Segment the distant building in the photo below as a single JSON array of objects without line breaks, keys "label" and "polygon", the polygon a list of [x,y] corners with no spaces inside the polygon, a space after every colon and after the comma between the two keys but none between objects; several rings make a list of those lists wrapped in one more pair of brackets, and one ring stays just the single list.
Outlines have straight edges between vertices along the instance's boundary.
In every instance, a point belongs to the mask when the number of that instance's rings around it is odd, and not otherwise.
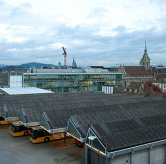
[{"label": "distant building", "polygon": [[148,57],[146,43],[146,37],[145,40],[145,48],[143,56],[141,60],[140,61],[140,66],[144,66],[145,69],[148,70],[151,68],[150,65],[150,58]]},{"label": "distant building", "polygon": [[123,85],[124,87],[128,87],[131,83],[136,82],[143,82],[148,81],[153,78],[151,74],[150,70],[146,70],[144,66],[121,66],[118,68],[118,72],[122,72],[123,74]]},{"label": "distant building", "polygon": [[162,91],[163,92],[165,92],[166,94],[166,74],[157,74],[153,79],[152,84],[153,84],[159,87]]},{"label": "distant building", "polygon": [[77,68],[77,65],[75,59],[74,61],[74,57],[73,56],[72,68]]},{"label": "distant building", "polygon": [[59,61],[58,65],[58,69],[61,69],[61,63]]},{"label": "distant building", "polygon": [[29,69],[28,73],[17,74],[19,75],[17,78],[16,74],[12,74],[9,76],[10,82],[10,87],[35,87],[48,90],[55,92],[92,92],[101,92],[102,90],[102,86],[114,87],[113,88],[114,91],[118,88],[122,86],[122,73],[118,72],[110,72],[109,70],[102,68],[95,68],[87,67],[86,69],[78,68],[74,68],[61,69],[59,66],[59,69],[54,67],[50,68],[46,67],[48,68],[43,67],[38,69],[34,68]]},{"label": "distant building", "polygon": [[157,67],[153,67],[152,70],[153,76],[157,75],[158,74],[162,74],[166,73],[166,68],[163,68],[165,67],[161,64],[160,63]]},{"label": "distant building", "polygon": [[[66,72],[67,68],[66,70],[65,68],[65,72],[59,71],[61,72],[53,73],[24,73],[23,76],[23,87],[28,87],[28,86],[32,87],[36,87],[53,91],[54,92],[74,92],[72,91],[79,92],[77,91],[84,92],[89,91],[98,92],[102,91],[102,86],[112,86],[115,91],[117,88],[122,86],[122,73],[116,72],[111,72],[104,70],[102,73],[102,69],[98,71],[86,69],[88,70],[76,69],[70,69],[70,72]],[[76,70],[75,71],[75,72],[72,71]],[[57,69],[60,70],[62,69]]]},{"label": "distant building", "polygon": [[161,92],[157,91],[153,86],[154,85],[150,85],[148,81],[148,83],[144,82],[135,82],[131,83],[128,87],[122,87],[118,88],[115,92],[117,93],[126,94],[138,94],[143,97],[152,96],[162,96],[160,97],[166,96]]},{"label": "distant building", "polygon": [[140,61],[140,66],[125,66],[120,65],[119,69],[118,67],[118,72],[122,72],[123,74],[123,86],[125,87],[129,87],[133,82],[136,83],[144,82],[148,81],[153,78],[152,76],[150,62],[150,58],[148,57],[146,43],[146,37],[145,40],[145,47],[144,54],[141,60]]},{"label": "distant building", "polygon": [[9,73],[7,72],[0,72],[0,87],[8,87],[9,85]]}]

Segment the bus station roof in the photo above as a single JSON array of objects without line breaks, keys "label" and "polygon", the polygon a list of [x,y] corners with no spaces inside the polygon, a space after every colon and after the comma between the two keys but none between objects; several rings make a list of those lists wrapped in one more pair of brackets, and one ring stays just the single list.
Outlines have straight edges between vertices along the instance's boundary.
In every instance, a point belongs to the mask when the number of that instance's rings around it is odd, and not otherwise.
[{"label": "bus station roof", "polygon": [[[100,123],[102,125],[108,122],[112,122],[122,120],[133,118],[148,116],[159,115],[157,114],[165,113],[166,111],[164,106],[166,105],[166,101],[165,99],[161,100],[157,100],[159,99],[155,97],[151,98],[144,98],[144,103],[140,102],[136,102],[123,104],[95,107],[95,109],[94,111],[90,109],[89,109],[83,114],[74,115],[69,118],[69,122],[73,124],[73,125],[79,133],[80,135],[79,137],[85,138],[88,130],[88,126],[91,125]],[[67,127],[68,132],[71,133],[70,131],[70,127]],[[159,108],[160,105],[163,108]],[[69,124],[68,122],[68,126],[72,126]]]},{"label": "bus station roof", "polygon": [[[166,139],[166,121],[165,119],[166,115],[166,111],[165,107],[166,105],[166,101],[164,100],[162,101],[151,101],[151,103],[143,103],[146,105],[141,107],[137,103],[135,108],[129,104],[125,104],[121,105],[122,110],[118,110],[117,114],[119,115],[117,116],[123,116],[123,117],[119,119],[114,119],[111,115],[109,116],[113,119],[108,122],[102,122],[94,124],[91,123],[89,129],[93,131],[95,135],[104,145],[106,147],[107,144],[107,151],[111,152],[129,148],[158,141],[161,140]],[[88,118],[84,118],[85,122],[89,119]],[[85,136],[85,131],[83,133]],[[87,139],[88,141],[88,137],[87,135]]]},{"label": "bus station roof", "polygon": [[[62,111],[59,107],[59,110],[47,111],[43,113],[43,118],[45,118],[45,122],[47,122],[47,124],[43,124],[48,126],[44,127],[48,130],[53,131],[59,128],[66,128],[67,124],[68,118],[73,115],[78,115],[78,116],[82,114],[84,115],[85,114],[89,115],[87,118],[91,117],[90,116],[90,113],[96,113],[97,111],[101,113],[100,114],[105,111],[111,111],[118,110],[116,109],[122,110],[120,105],[116,105],[115,107],[116,102],[113,100],[112,99],[112,104],[115,102],[115,104],[114,105],[97,104],[100,103],[100,100],[98,100],[95,102],[87,103],[85,107],[81,106],[78,108],[78,106],[74,108],[74,103],[72,107],[64,108]],[[149,104],[151,104],[150,102],[155,100],[157,101],[161,101],[162,98],[158,99],[159,98],[142,98],[143,101],[149,101]],[[123,101],[122,104],[124,104],[130,103],[132,107],[132,103],[129,101],[129,103],[126,99],[125,103]],[[142,101],[140,101],[142,99],[137,99],[138,101],[137,103],[139,103],[143,105]],[[101,121],[96,119],[97,123],[99,121]],[[128,99],[131,100],[130,98]],[[81,102],[80,105],[82,104]]]},{"label": "bus station roof", "polygon": [[166,113],[152,116],[141,117],[130,119],[121,120],[102,124],[95,124],[90,126],[90,127],[98,138],[100,139],[105,146],[106,146],[107,143],[107,150],[110,152],[128,148],[145,144],[157,141],[166,139],[166,123],[165,116],[166,118]]},{"label": "bus station roof", "polygon": [[[119,103],[119,99],[121,98],[124,102],[126,101],[126,97],[131,100],[135,98],[139,99],[140,96],[133,96],[131,99],[131,96],[122,96],[118,94],[119,95],[107,95],[103,93],[95,93],[87,92],[83,93],[79,92],[78,93],[74,93],[70,92],[72,93],[63,93],[57,94],[51,93],[37,94],[17,95],[5,95],[0,97],[0,108],[3,110],[2,113],[5,117],[5,118],[12,117],[19,117],[19,114],[21,110],[21,108],[25,108],[38,106],[40,107],[45,106],[45,109],[42,111],[47,111],[48,106],[52,105],[57,107],[57,109],[75,108],[75,107],[79,108],[80,107],[97,106],[111,104],[113,99],[115,104],[115,102]],[[5,104],[5,109],[4,107]]]}]

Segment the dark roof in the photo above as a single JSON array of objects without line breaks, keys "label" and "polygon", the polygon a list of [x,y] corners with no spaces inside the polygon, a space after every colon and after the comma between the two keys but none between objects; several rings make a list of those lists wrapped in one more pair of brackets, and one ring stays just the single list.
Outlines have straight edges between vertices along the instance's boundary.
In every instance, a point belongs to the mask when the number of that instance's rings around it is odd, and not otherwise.
[{"label": "dark roof", "polygon": [[125,88],[126,87],[122,86],[118,88],[115,90],[115,93],[123,93]]},{"label": "dark roof", "polygon": [[41,95],[21,96],[8,96],[4,97],[4,99],[0,101],[2,103],[0,104],[3,109],[4,104],[5,106],[5,111],[7,112],[3,112],[6,118],[7,117],[19,117],[19,116],[21,109],[21,108],[38,107],[36,106],[42,107],[46,107],[43,109],[44,111],[49,110],[49,106],[54,106],[58,109],[78,108],[83,107],[93,106],[97,106],[106,105],[111,103],[113,102],[109,100],[116,100],[117,104],[120,98],[122,100],[120,101],[125,101],[126,97],[119,94],[111,95],[107,95],[103,93],[99,92],[101,93],[81,93],[61,94],[51,94]]},{"label": "dark roof", "polygon": [[154,68],[153,67],[152,71],[155,75],[155,72],[157,74],[162,73],[166,73],[166,68],[158,67]]},{"label": "dark roof", "polygon": [[37,106],[33,107],[31,107],[27,108],[29,107],[23,108],[22,109],[22,113],[24,117],[24,118],[26,121],[26,123],[35,122],[40,122],[43,110],[41,107]]},{"label": "dark roof", "polygon": [[104,68],[110,71],[111,72],[118,72],[118,68]]},{"label": "dark roof", "polygon": [[141,87],[142,82],[132,82],[128,87],[128,88],[135,89],[139,89],[140,85]]},{"label": "dark roof", "polygon": [[104,67],[102,66],[89,66],[92,68],[99,68],[104,69]]},{"label": "dark roof", "polygon": [[152,76],[150,72],[151,71],[145,70],[144,66],[123,66],[125,67],[125,71],[128,77],[129,76],[140,77],[149,76],[147,77]]},{"label": "dark roof", "polygon": [[[88,102],[84,101],[86,102],[82,103],[83,101],[78,102],[74,104],[71,103],[73,102],[70,102],[71,104],[66,105],[62,104],[57,106],[57,110],[50,111],[46,111],[45,110],[44,115],[46,115],[47,120],[50,127],[50,129],[55,129],[59,127],[59,128],[67,125],[68,118],[73,115],[77,115],[89,113],[95,113],[96,111],[100,111],[100,112],[104,111],[111,106],[112,109],[114,107],[111,105],[117,104],[121,104],[137,102],[151,101],[153,98],[146,99],[141,97],[137,95],[129,95],[123,96],[118,94],[113,96],[109,95],[105,95],[104,99],[98,98],[100,99],[91,100]],[[64,118],[62,122],[60,120],[57,124],[57,120],[62,116],[64,117]],[[58,113],[62,114],[61,113],[60,111],[63,111],[63,115],[61,115],[59,117]],[[160,100],[163,98],[155,98],[155,100]]]},{"label": "dark roof", "polygon": [[98,123],[90,126],[100,139],[105,144],[105,140],[107,141],[108,151],[113,151],[126,148],[135,146],[147,143],[152,142],[163,139],[166,139],[166,119],[165,121],[166,113],[166,108],[165,110],[166,100],[161,100],[163,101],[152,101],[148,103],[145,103],[142,105],[138,103],[133,105],[127,104],[121,105],[123,109],[117,113],[119,115],[117,116],[122,116],[122,112],[123,114],[123,118],[110,121],[111,122],[102,123]]},{"label": "dark roof", "polygon": [[6,117],[4,118],[13,117],[19,117],[20,115],[21,109],[27,107],[37,107],[38,105],[37,103],[32,101],[30,102],[23,101],[21,102],[16,101],[13,103],[9,102],[5,104],[5,107],[2,114]]},{"label": "dark roof", "polygon": [[86,136],[88,127],[90,125],[101,123],[114,122],[114,121],[123,120],[131,118],[136,118],[140,116],[142,117],[156,114],[160,114],[163,112],[163,108],[161,110],[156,111],[156,107],[160,105],[160,104],[164,107],[165,104],[166,106],[166,102],[165,99],[156,97],[151,97],[153,98],[142,98],[142,101],[126,103],[123,104],[111,105],[96,107],[95,106],[95,110],[94,110],[90,108],[84,109],[85,113],[76,115],[70,117],[70,119],[73,123],[83,138]]},{"label": "dark roof", "polygon": [[0,115],[2,115],[3,109],[3,107],[0,107]]}]

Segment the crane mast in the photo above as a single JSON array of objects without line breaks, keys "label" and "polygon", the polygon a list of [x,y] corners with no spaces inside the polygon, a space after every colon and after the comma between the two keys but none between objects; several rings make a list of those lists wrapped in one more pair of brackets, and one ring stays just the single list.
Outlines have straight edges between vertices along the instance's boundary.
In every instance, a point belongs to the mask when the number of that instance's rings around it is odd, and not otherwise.
[{"label": "crane mast", "polygon": [[66,48],[62,47],[63,51],[64,51],[63,56],[64,54],[64,69],[67,69],[66,61],[67,53],[66,52]]}]

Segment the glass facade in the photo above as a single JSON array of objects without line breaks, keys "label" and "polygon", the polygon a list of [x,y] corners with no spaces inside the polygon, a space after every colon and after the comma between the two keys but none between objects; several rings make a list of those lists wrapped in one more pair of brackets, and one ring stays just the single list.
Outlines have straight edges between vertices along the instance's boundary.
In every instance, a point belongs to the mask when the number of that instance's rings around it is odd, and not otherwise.
[{"label": "glass facade", "polygon": [[24,73],[23,76],[23,86],[26,87],[36,87],[53,91],[54,92],[66,92],[81,91],[79,92],[86,91],[92,91],[96,92],[98,91],[102,91],[102,86],[111,86],[115,89],[121,86],[122,86],[122,73]]}]

